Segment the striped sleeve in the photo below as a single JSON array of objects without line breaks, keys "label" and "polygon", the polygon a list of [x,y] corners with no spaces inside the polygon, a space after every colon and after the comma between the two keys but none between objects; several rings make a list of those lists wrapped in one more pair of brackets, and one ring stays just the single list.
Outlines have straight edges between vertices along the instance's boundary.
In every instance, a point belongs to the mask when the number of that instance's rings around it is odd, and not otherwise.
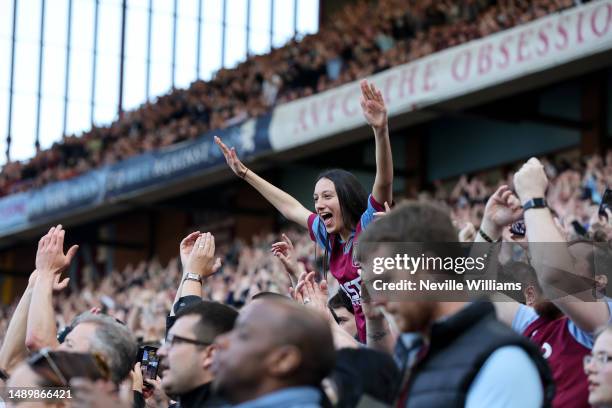
[{"label": "striped sleeve", "polygon": [[361,215],[360,222],[357,227],[357,231],[365,230],[368,226],[374,219],[374,213],[379,212],[384,212],[385,210],[384,206],[376,201],[372,195],[370,194],[368,198],[368,203],[366,211]]}]

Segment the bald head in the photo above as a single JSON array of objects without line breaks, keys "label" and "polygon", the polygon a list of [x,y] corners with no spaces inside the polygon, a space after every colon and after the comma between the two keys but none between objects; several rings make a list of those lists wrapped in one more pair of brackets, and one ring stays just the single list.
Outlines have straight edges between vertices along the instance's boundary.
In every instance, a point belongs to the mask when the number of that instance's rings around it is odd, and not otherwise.
[{"label": "bald head", "polygon": [[328,373],[333,368],[335,353],[332,334],[328,324],[322,317],[311,310],[295,302],[289,300],[269,299],[261,304],[270,313],[267,321],[271,326],[271,333],[277,334],[277,341],[282,344],[295,346],[302,355],[303,359],[301,368],[298,372],[309,376],[311,378],[304,378],[304,383],[318,384]]},{"label": "bald head", "polygon": [[328,324],[321,316],[290,300],[278,299],[258,299],[243,309],[232,332],[221,337],[215,365],[216,387],[226,395],[237,396],[236,402],[246,401],[279,389],[296,386],[318,386],[324,377],[329,374],[335,363],[335,355],[332,335]]}]

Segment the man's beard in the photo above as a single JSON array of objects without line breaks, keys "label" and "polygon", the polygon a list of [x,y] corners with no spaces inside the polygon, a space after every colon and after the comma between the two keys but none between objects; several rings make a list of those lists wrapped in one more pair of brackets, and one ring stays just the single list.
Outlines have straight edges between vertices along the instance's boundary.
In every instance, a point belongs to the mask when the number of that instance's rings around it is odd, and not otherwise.
[{"label": "man's beard", "polygon": [[547,300],[548,301],[542,301],[535,303],[533,307],[540,317],[549,320],[553,320],[557,319],[562,316],[563,316],[563,312],[552,302]]}]

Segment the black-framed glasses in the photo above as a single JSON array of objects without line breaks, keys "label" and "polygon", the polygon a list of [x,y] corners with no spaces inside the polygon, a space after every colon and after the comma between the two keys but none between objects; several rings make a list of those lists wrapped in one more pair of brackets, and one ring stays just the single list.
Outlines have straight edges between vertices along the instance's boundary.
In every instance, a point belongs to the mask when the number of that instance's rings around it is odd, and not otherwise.
[{"label": "black-framed glasses", "polygon": [[43,348],[28,361],[29,365],[34,366],[44,359],[47,363],[53,372],[59,379],[63,386],[68,387],[68,382],[66,378],[61,371],[49,353],[49,348]]},{"label": "black-framed glasses", "polygon": [[596,354],[595,355],[591,354],[584,355],[583,362],[584,367],[588,366],[592,362],[593,362],[598,366],[600,367],[606,364],[611,360],[612,360],[612,356],[611,356],[604,352],[600,352]]},{"label": "black-framed glasses", "polygon": [[165,343],[168,347],[172,347],[173,345],[181,343],[185,343],[197,345],[202,346],[208,346],[214,343],[210,342],[207,342],[194,339],[191,339],[180,336],[173,334],[169,334],[166,338]]}]

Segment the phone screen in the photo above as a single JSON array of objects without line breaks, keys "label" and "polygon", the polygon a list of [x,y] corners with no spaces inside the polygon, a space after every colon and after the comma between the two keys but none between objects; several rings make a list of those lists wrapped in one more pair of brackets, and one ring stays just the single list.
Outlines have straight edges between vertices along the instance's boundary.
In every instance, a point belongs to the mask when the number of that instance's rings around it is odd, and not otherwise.
[{"label": "phone screen", "polygon": [[156,379],[158,370],[159,362],[159,357],[157,353],[158,348],[151,346],[142,346],[139,353],[140,357],[139,360],[141,364],[141,368],[143,375],[143,379]]}]

